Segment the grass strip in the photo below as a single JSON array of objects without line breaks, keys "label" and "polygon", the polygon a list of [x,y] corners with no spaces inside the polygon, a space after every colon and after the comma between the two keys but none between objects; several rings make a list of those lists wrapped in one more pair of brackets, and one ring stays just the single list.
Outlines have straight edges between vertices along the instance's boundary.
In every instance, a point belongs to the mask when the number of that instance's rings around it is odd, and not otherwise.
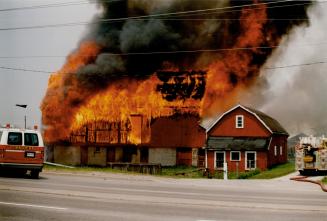
[{"label": "grass strip", "polygon": [[252,179],[270,179],[279,177],[284,176],[293,172],[295,172],[295,169],[294,162],[290,162],[283,164],[272,167],[272,168],[265,171],[261,171],[259,174],[255,174],[255,175],[248,178]]},{"label": "grass strip", "polygon": [[[233,172],[228,172],[228,179],[270,179],[280,177],[286,175],[295,171],[294,162],[289,162],[284,164],[276,166],[268,170],[264,171],[259,171],[258,169],[250,171],[237,173]],[[207,176],[204,176],[204,171],[199,169],[195,167],[181,166],[174,166],[170,167],[162,167],[162,173],[155,176],[160,176],[176,178],[207,178]],[[136,172],[120,169],[114,169],[107,167],[83,167],[67,168],[48,165],[44,165],[44,171],[65,172],[78,173],[86,173],[97,172],[112,173],[135,174],[143,174]],[[213,174],[211,174],[211,178],[218,179],[223,179],[223,171],[217,171]],[[324,182],[327,183],[327,179],[325,177]]]}]

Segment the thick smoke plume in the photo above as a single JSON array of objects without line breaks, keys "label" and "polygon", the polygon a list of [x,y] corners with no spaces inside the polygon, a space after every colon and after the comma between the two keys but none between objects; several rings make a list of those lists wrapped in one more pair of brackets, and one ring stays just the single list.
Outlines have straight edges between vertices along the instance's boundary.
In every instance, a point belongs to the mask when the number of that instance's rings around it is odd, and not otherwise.
[{"label": "thick smoke plume", "polygon": [[308,13],[310,20],[310,26],[300,26],[292,30],[291,33],[283,38],[281,43],[283,47],[276,50],[266,63],[265,67],[281,67],[276,69],[263,69],[260,82],[266,82],[266,86],[252,91],[261,94],[261,99],[251,100],[246,98],[245,101],[261,107],[266,112],[280,120],[292,136],[301,133],[317,135],[326,135],[327,127],[327,116],[326,112],[327,108],[326,96],[327,92],[327,77],[326,73],[327,49],[326,39],[327,15],[326,16],[327,5],[322,2],[318,2],[308,9]]},{"label": "thick smoke plume", "polygon": [[[51,77],[47,93],[42,104],[43,124],[47,127],[45,132],[48,142],[67,138],[73,124],[90,120],[89,107],[94,108],[93,115],[100,117],[96,111],[103,100],[108,100],[108,104],[119,109],[120,104],[115,101],[125,97],[123,108],[119,111],[127,114],[138,111],[145,107],[152,109],[159,109],[167,105],[166,101],[161,101],[157,94],[163,89],[159,86],[164,83],[175,84],[177,78],[181,85],[198,85],[199,81],[184,83],[190,79],[201,79],[205,84],[205,92],[196,97],[197,102],[190,102],[192,92],[187,92],[182,105],[194,104],[200,107],[198,111],[201,116],[211,116],[226,106],[235,102],[235,96],[240,90],[251,86],[259,75],[260,69],[279,43],[284,35],[288,34],[293,27],[304,23],[307,17],[306,10],[311,1],[260,1],[256,0],[236,1],[155,0],[122,0],[120,1],[98,1],[99,6],[103,12],[94,21],[89,33],[81,41],[79,47],[71,56],[81,57],[77,66],[70,58],[63,69]],[[172,77],[170,82],[160,82],[160,73],[169,73],[174,72],[179,73],[206,72],[200,76],[180,78]],[[171,106],[177,105],[172,98],[184,99],[179,96],[168,96],[167,102],[171,102]],[[114,110],[107,107],[105,114],[111,115]],[[167,98],[167,94],[162,94],[161,98]],[[102,100],[99,93],[107,98]],[[154,101],[146,103],[151,97]],[[179,94],[185,94],[179,88]],[[151,110],[144,111],[152,115]]]},{"label": "thick smoke plume", "polygon": [[[103,14],[95,21],[105,21],[94,27],[85,39],[94,41],[103,48],[94,62],[79,69],[77,73],[78,79],[86,85],[92,87],[107,86],[108,82],[125,75],[137,78],[145,78],[160,69],[164,69],[166,64],[183,69],[204,69],[213,61],[219,58],[222,53],[205,53],[183,53],[151,54],[151,52],[160,52],[189,51],[203,49],[218,49],[235,47],[235,43],[242,33],[241,27],[243,22],[254,22],[238,20],[239,19],[266,19],[258,17],[242,17],[241,8],[227,8],[232,7],[252,4],[260,1],[208,1],[186,0],[152,0],[148,1],[142,0],[131,0],[129,1],[99,1],[100,6],[103,10]],[[267,21],[258,21],[258,25],[263,24],[261,28],[262,38],[259,46],[268,46],[277,44],[281,36],[287,32],[294,25],[299,24],[303,21],[291,20],[277,21],[281,18],[286,19],[290,17],[290,10],[297,19],[306,18],[305,9],[307,5],[303,4],[292,7],[287,6],[298,2],[285,2],[287,3],[273,4],[273,8],[265,10],[261,7],[250,7],[243,13],[252,13],[256,10],[264,10],[263,13],[267,13]],[[270,49],[248,51],[252,65],[262,65],[271,51]],[[210,12],[169,15],[169,13],[217,8],[223,8],[227,10],[218,10],[214,13]],[[113,19],[131,17],[136,17],[160,14],[167,15],[115,21],[109,21]],[[239,46],[252,47],[258,42],[247,42],[244,44],[240,43]],[[232,76],[238,73],[231,73],[231,80],[238,80]],[[255,41],[257,36],[247,36]],[[269,20],[270,17],[277,20]],[[281,7],[284,5],[289,7]]]}]

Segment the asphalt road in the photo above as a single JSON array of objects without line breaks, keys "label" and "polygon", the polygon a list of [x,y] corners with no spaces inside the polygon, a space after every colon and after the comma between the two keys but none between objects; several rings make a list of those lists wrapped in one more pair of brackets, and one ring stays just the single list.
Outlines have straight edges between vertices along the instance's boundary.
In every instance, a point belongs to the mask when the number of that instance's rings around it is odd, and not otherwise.
[{"label": "asphalt road", "polygon": [[62,221],[125,220],[142,221],[171,220],[186,221],[222,220],[227,221],[231,220],[254,221],[285,221],[289,220],[304,221],[327,220],[327,193],[322,192],[319,186],[308,183],[304,183],[287,180],[233,180],[229,181],[200,179],[177,179],[143,176],[108,174],[96,174],[80,175],[46,173],[42,172],[39,180],[23,178],[16,178],[0,177],[0,221],[41,220]]}]

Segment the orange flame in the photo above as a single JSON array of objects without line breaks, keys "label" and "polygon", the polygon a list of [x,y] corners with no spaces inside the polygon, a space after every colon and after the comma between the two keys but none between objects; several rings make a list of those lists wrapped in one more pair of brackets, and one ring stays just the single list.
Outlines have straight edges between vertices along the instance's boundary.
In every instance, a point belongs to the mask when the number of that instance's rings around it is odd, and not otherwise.
[{"label": "orange flame", "polygon": [[[183,107],[188,107],[186,111],[194,110],[198,113],[200,105],[200,101],[194,100],[192,99],[184,101],[180,100],[172,102],[165,100],[160,93],[156,91],[156,87],[160,82],[157,77],[153,76],[145,81],[138,81],[126,79],[122,79],[112,85],[108,86],[108,88],[92,97],[89,102],[79,108],[75,115],[75,118],[70,127],[70,131],[74,131],[77,130],[87,123],[99,121],[117,122],[130,120],[131,116],[135,114],[141,113],[144,118],[149,121],[151,118],[155,118],[161,116],[169,116],[174,114],[174,109],[183,109]],[[136,138],[139,136],[131,136],[129,139],[131,143],[139,143],[140,139]]]},{"label": "orange flame", "polygon": [[69,127],[66,126],[72,122],[71,115],[76,112],[76,108],[66,108],[75,106],[71,104],[83,102],[84,101],[80,99],[87,96],[87,92],[81,88],[75,74],[78,68],[83,66],[92,60],[94,60],[100,50],[99,46],[92,42],[85,42],[80,45],[78,50],[74,52],[67,58],[67,62],[60,71],[51,75],[46,95],[41,105],[42,115],[42,123],[47,126],[45,129],[45,140],[49,142],[66,139],[70,133]]},{"label": "orange flame", "polygon": [[[237,40],[234,46],[235,50],[230,51],[226,53],[223,59],[214,62],[210,64],[207,79],[210,83],[206,88],[206,92],[203,104],[203,111],[205,116],[213,115],[219,110],[234,103],[235,103],[235,91],[239,87],[243,87],[249,79],[249,74],[255,74],[256,77],[259,73],[259,67],[251,64],[252,58],[250,50],[256,52],[259,46],[264,43],[263,27],[267,20],[266,9],[266,5],[258,5],[256,10],[248,10],[248,8],[243,8],[241,18],[240,16],[241,28],[242,33]],[[237,84],[233,85],[231,79],[232,73]],[[243,48],[245,50],[239,50]]]},{"label": "orange flame", "polygon": [[[141,114],[145,121],[161,116],[169,116],[173,114],[176,109],[182,112],[190,112],[198,114],[201,116],[209,116],[215,113],[223,107],[235,102],[234,98],[237,88],[246,86],[249,82],[249,74],[253,77],[259,74],[259,67],[251,64],[253,52],[257,52],[257,47],[264,43],[263,27],[267,18],[265,5],[259,5],[253,10],[248,10],[244,8],[240,19],[241,25],[241,33],[234,46],[236,48],[254,48],[249,50],[235,50],[224,53],[223,56],[202,69],[207,70],[206,82],[207,82],[204,98],[200,100],[189,99],[183,100],[168,101],[163,98],[162,94],[156,90],[157,85],[160,84],[160,80],[154,75],[146,80],[139,80],[123,78],[112,83],[105,89],[101,91],[89,91],[80,85],[76,77],[76,73],[77,69],[89,63],[95,59],[100,50],[99,46],[91,42],[84,42],[77,51],[73,53],[68,57],[67,62],[61,70],[51,76],[46,96],[41,107],[43,115],[43,124],[47,126],[45,130],[45,138],[47,142],[52,142],[60,140],[66,140],[72,132],[78,130],[88,123],[100,121],[113,122],[121,122],[126,121],[133,122],[130,117],[136,114]],[[142,139],[142,131],[137,131],[128,138],[130,143],[140,143]],[[164,63],[167,68],[176,70],[176,68],[170,68],[170,64]],[[234,82],[230,79],[233,77]]]}]

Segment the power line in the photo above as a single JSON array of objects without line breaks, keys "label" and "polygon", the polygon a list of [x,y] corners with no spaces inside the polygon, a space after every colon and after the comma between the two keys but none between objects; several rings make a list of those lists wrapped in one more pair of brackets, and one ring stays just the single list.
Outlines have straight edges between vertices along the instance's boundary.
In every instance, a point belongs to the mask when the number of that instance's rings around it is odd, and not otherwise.
[{"label": "power line", "polygon": [[16,11],[21,10],[39,9],[43,8],[60,7],[76,5],[86,4],[88,3],[84,1],[82,2],[70,2],[62,3],[50,4],[42,5],[30,6],[20,7],[10,8],[0,9],[0,12]]},{"label": "power line", "polygon": [[[197,13],[212,11],[219,11],[219,10],[223,11],[227,9],[240,8],[254,6],[266,5],[278,3],[291,2],[293,1],[294,2],[293,0],[282,0],[284,1],[273,2],[269,2],[257,3],[241,5],[233,6],[220,7],[203,9],[194,10],[184,11],[175,12],[163,13],[155,14],[140,16],[135,16],[129,17],[130,19],[139,18],[158,17],[175,15],[179,15]],[[127,18],[116,18],[119,19],[129,19]]]},{"label": "power line", "polygon": [[318,61],[316,62],[307,63],[297,64],[289,65],[281,66],[269,67],[263,68],[269,70],[273,69],[277,69],[292,68],[293,67],[308,66],[320,64],[324,64],[327,63],[327,61]]},{"label": "power line", "polygon": [[[277,45],[273,46],[266,46],[250,47],[228,48],[209,49],[187,50],[164,51],[140,52],[117,53],[112,53],[106,52],[107,55],[117,56],[148,55],[153,55],[168,54],[197,53],[207,53],[223,51],[241,51],[245,50],[264,49],[271,49],[280,48],[284,46],[282,45]],[[56,55],[26,55],[24,56],[0,56],[0,59],[16,59],[35,58],[64,58],[68,56]],[[296,47],[315,46],[327,45],[327,42],[318,42],[320,43],[303,44],[299,45],[295,45]]]},{"label": "power line", "polygon": [[[13,11],[21,10],[40,9],[56,7],[61,7],[78,5],[89,4],[93,4],[98,2],[95,0],[89,0],[87,1],[77,1],[71,2],[57,3],[51,4],[39,5],[20,7],[8,8],[0,9],[0,12]],[[103,0],[101,1],[108,2],[114,2],[123,1],[121,0],[109,0],[105,1]],[[266,4],[275,3],[272,1],[264,3],[256,3],[259,4]],[[287,2],[292,0],[286,0],[284,1],[280,1],[283,2]],[[233,6],[232,6],[230,7],[223,7],[226,8],[232,8]],[[243,6],[235,6],[234,7],[241,7]]]},{"label": "power line", "polygon": [[[77,26],[90,25],[94,25],[102,23],[107,23],[122,22],[130,19],[130,18],[124,18],[122,19],[117,19],[103,20],[92,22],[82,22],[64,23],[48,25],[43,25],[27,26],[8,28],[0,28],[0,31],[4,31],[23,30],[41,29],[45,28],[66,27]],[[167,18],[160,19],[156,18],[154,19],[131,19],[132,20],[138,20],[142,21],[149,20],[155,20],[176,21],[195,21],[212,20],[221,21],[226,20],[224,21],[241,20],[249,20],[247,19],[239,19],[219,18],[203,18],[193,19],[189,18],[179,19],[165,19]],[[290,19],[276,19],[272,18],[270,19],[266,19],[264,20],[277,21],[309,21],[309,19],[296,19],[298,18]],[[261,19],[256,19],[259,20]]]},{"label": "power line", "polygon": [[0,69],[10,70],[14,70],[27,72],[31,72],[44,73],[49,73],[47,74],[51,73],[55,73],[53,72],[46,71],[40,70],[29,69],[21,68],[17,68],[2,66],[0,66]]},{"label": "power line", "polygon": [[[221,12],[215,12],[217,11],[211,12],[204,12],[193,14],[194,15],[202,15],[219,14],[223,13],[236,12],[244,10],[248,11],[249,10],[258,10],[259,8],[250,7],[250,6],[254,6],[267,5],[266,8],[268,9],[284,7],[288,7],[304,5],[309,5],[313,3],[306,1],[302,1],[304,2],[294,4],[295,1],[290,0],[286,0],[284,1],[273,1],[262,3],[251,4],[235,6],[224,7],[223,9],[234,8],[239,8],[241,9],[229,10],[225,10]],[[289,2],[293,2],[292,4],[282,5],[274,5],[272,6],[268,4],[272,4],[279,3],[277,4],[283,3],[287,3]],[[327,1],[321,1],[319,2],[315,2],[318,3],[326,3]],[[190,15],[177,15],[179,17],[188,16]]]},{"label": "power line", "polygon": [[[249,8],[244,8],[233,10],[227,10],[220,12],[205,12],[194,14],[191,16],[202,15],[209,15],[220,14],[224,13],[237,12],[245,10],[245,11],[254,10],[259,10],[259,8],[247,7]],[[312,3],[310,2],[306,2],[305,0],[305,2],[294,4],[295,3],[285,5],[281,5],[269,6],[269,5],[266,7],[267,9],[282,8],[298,6],[309,5]],[[189,16],[191,15],[177,15],[174,17],[182,17]],[[321,1],[319,2],[315,2],[318,3],[327,3],[327,1]],[[273,2],[276,3],[282,3],[280,2]],[[272,3],[271,1],[270,4]],[[267,2],[266,4],[268,4]]]},{"label": "power line", "polygon": [[66,57],[68,56],[58,55],[24,55],[22,56],[0,56],[0,59],[18,59],[33,58],[61,58]]},{"label": "power line", "polygon": [[[307,63],[297,64],[281,66],[269,67],[262,68],[267,70],[278,69],[291,68],[295,67],[306,66],[317,65],[322,64],[326,64],[327,62],[327,61],[319,61],[315,62]],[[57,72],[55,71],[50,72],[52,71],[35,70],[33,69],[17,68],[2,66],[0,66],[0,69],[12,70],[28,72],[46,73],[49,74]],[[132,77],[131,75],[123,74],[118,76],[120,77]],[[117,76],[115,76],[115,77],[119,77]]]},{"label": "power line", "polygon": [[[89,22],[78,22],[66,23],[45,25],[27,26],[7,28],[0,28],[0,31],[22,30],[29,29],[37,29],[46,28],[63,27],[75,26],[86,25],[92,25],[101,23],[105,23],[122,22],[129,20],[135,20],[158,19],[169,19],[167,18],[161,18],[159,17],[174,16],[190,16],[201,15],[201,13],[210,12],[221,13],[225,13],[229,11],[223,11],[223,10],[236,8],[251,7],[249,6],[269,5],[279,3],[295,2],[292,0],[283,0],[285,1],[271,2],[257,3],[253,4],[249,4],[238,6],[229,6],[225,7],[211,8],[195,10],[184,11],[165,13],[154,14],[138,16],[123,17],[119,18],[102,19],[97,21]],[[295,4],[279,6],[268,6],[269,8],[276,7],[286,7],[298,5],[305,5],[311,3],[303,3],[299,4]],[[327,1],[319,2],[320,3],[326,3]],[[219,18],[216,19],[219,20]],[[292,20],[294,19],[289,19]]]},{"label": "power line", "polygon": [[[88,4],[93,4],[98,2],[95,0],[89,0],[87,1],[80,1],[60,3],[48,4],[43,5],[39,5],[20,7],[8,8],[0,9],[0,12],[6,12],[24,10],[41,9],[47,8],[60,7],[72,6]],[[121,1],[123,0],[108,0],[105,2],[116,2]]]}]

